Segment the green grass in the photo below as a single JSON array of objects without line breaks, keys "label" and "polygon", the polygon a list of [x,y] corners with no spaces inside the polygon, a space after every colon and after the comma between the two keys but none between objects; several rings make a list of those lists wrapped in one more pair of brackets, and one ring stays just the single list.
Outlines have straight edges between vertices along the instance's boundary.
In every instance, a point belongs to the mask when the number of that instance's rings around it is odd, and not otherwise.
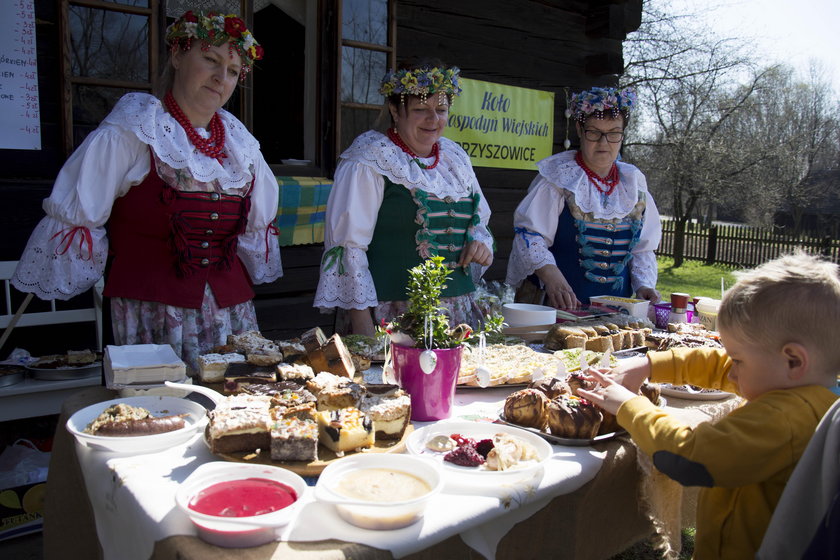
[{"label": "green grass", "polygon": [[688,293],[693,297],[707,297],[721,299],[721,278],[724,279],[725,288],[731,287],[735,280],[729,268],[718,266],[707,266],[698,261],[684,261],[683,265],[678,268],[673,268],[673,258],[659,257],[658,262],[659,277],[656,288],[662,295],[664,301],[668,301],[671,293],[676,292]]}]

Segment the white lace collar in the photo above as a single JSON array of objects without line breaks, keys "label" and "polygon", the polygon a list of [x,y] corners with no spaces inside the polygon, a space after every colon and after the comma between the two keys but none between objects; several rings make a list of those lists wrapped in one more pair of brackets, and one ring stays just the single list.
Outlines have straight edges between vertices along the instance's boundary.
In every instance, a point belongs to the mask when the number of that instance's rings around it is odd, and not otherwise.
[{"label": "white lace collar", "polygon": [[160,100],[149,94],[135,92],[124,95],[104,121],[132,133],[142,142],[150,146],[161,161],[175,169],[188,169],[195,180],[202,182],[216,181],[225,190],[233,189],[251,181],[255,162],[255,156],[259,151],[259,143],[238,119],[225,110],[219,111],[226,132],[225,147],[226,156],[221,164],[216,160],[200,153],[193,147],[181,125],[164,109]]},{"label": "white lace collar", "polygon": [[[440,198],[446,197],[461,198],[469,195],[474,191],[477,180],[468,156],[458,144],[444,137],[439,140],[440,152],[440,163],[433,169],[422,169],[404,152],[383,134],[372,130],[359,135],[340,157],[346,160],[359,162],[370,167],[393,182],[411,189],[418,188]],[[424,164],[433,163],[433,158],[421,158]]]},{"label": "white lace collar", "polygon": [[617,162],[620,180],[614,192],[608,196],[603,196],[589,180],[585,172],[574,160],[576,151],[565,151],[553,155],[540,161],[537,165],[540,175],[557,188],[567,190],[574,195],[576,203],[584,213],[592,213],[595,218],[609,220],[622,218],[631,212],[638,201],[639,192],[648,192],[641,173],[635,166],[622,162]]}]

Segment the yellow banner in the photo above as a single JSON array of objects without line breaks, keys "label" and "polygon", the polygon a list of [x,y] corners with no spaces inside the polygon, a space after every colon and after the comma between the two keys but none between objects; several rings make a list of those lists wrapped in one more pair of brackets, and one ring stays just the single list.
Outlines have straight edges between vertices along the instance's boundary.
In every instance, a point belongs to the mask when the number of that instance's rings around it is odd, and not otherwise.
[{"label": "yellow banner", "polygon": [[553,154],[554,93],[463,78],[459,81],[464,91],[455,101],[449,115],[448,126],[444,135],[462,146],[475,166],[535,170],[536,162]]}]

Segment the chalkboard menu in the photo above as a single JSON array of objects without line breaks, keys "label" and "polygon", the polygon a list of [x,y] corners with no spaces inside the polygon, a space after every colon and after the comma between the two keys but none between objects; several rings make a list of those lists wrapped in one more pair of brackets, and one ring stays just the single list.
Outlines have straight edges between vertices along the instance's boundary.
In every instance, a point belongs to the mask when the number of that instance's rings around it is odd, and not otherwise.
[{"label": "chalkboard menu", "polygon": [[41,150],[40,119],[34,5],[34,0],[1,0],[0,5],[0,149],[16,149]]}]

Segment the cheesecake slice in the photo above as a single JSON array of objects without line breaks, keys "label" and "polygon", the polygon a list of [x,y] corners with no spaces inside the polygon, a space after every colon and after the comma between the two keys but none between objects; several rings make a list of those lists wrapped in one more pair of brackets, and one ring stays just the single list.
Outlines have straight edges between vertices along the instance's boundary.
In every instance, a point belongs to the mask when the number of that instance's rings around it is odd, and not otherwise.
[{"label": "cheesecake slice", "polygon": [[319,431],[319,440],[322,445],[335,452],[337,456],[342,456],[344,452],[358,450],[371,447],[374,443],[374,433],[371,419],[357,408],[346,408],[338,410],[321,411],[316,414]]}]

